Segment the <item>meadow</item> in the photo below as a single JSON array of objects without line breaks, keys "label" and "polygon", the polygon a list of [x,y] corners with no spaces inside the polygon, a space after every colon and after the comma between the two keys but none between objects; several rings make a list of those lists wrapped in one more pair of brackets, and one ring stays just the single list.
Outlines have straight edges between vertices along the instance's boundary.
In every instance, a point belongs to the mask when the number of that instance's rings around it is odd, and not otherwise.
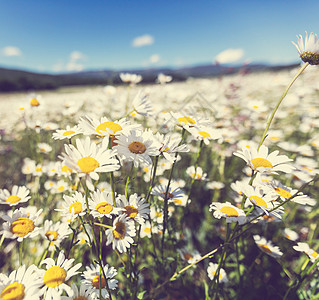
[{"label": "meadow", "polygon": [[[171,78],[161,75],[153,85],[140,85],[138,76],[123,74],[124,86],[103,86],[68,88],[34,94],[20,93],[0,95],[0,233],[0,299],[211,299],[319,299],[318,273],[319,219],[318,191],[319,115],[318,103],[319,93],[318,81],[319,69],[309,66],[298,73],[297,69],[274,72],[243,73],[204,79],[189,79],[185,82],[171,82]],[[299,76],[288,92],[287,87],[297,72]]]}]

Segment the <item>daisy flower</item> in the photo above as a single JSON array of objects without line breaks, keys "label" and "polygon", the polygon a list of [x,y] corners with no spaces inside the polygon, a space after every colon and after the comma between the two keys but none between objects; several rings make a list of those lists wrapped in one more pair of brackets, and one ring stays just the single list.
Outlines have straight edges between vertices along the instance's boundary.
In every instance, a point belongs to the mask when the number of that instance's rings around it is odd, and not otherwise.
[{"label": "daisy flower", "polygon": [[94,218],[98,217],[102,217],[105,216],[112,219],[112,215],[117,215],[121,213],[122,212],[122,208],[114,207],[113,204],[113,199],[112,192],[105,191],[101,192],[102,191],[98,190],[92,193],[91,194],[91,198],[88,199],[88,203],[90,211],[90,213]]},{"label": "daisy flower", "polygon": [[22,171],[22,173],[26,175],[33,174],[34,171],[36,167],[36,162],[33,160],[29,158],[25,158],[23,162]]},{"label": "daisy flower", "polygon": [[41,230],[41,235],[45,238],[51,242],[51,246],[55,246],[53,245],[59,246],[63,239],[67,238],[72,232],[73,231],[69,228],[68,224],[59,222],[55,223],[54,224],[52,220],[45,220],[43,227]]},{"label": "daisy flower", "polygon": [[276,194],[276,195],[280,196],[281,200],[285,201],[286,200],[292,197],[293,195],[297,193],[295,197],[291,199],[291,201],[299,204],[306,205],[314,206],[316,204],[316,200],[309,197],[310,196],[305,195],[301,192],[297,192],[299,191],[295,189],[293,189],[284,185],[277,181],[271,181],[271,186]]},{"label": "daisy flower", "polygon": [[152,230],[152,226],[150,222],[151,221],[145,221],[145,222],[141,224],[140,235],[141,239],[142,238],[146,237],[151,238]]},{"label": "daisy flower", "polygon": [[46,270],[41,269],[37,270],[40,277],[44,286],[41,289],[41,294],[43,294],[45,300],[54,300],[61,299],[61,295],[65,290],[68,294],[72,294],[72,289],[66,283],[71,277],[79,273],[78,270],[82,265],[81,263],[76,264],[75,266],[71,267],[75,259],[66,259],[63,251],[61,251],[58,256],[56,263],[52,258],[47,258],[43,260],[40,265],[46,264]]},{"label": "daisy flower", "polygon": [[317,35],[312,32],[308,37],[308,35],[306,31],[305,41],[303,41],[303,37],[301,35],[297,36],[298,41],[298,45],[293,42],[292,43],[294,44],[298,51],[301,59],[305,62],[307,62],[312,65],[318,65],[319,63],[319,41]]},{"label": "daisy flower", "polygon": [[39,299],[39,294],[40,290],[41,282],[36,271],[37,267],[34,265],[32,265],[27,268],[26,265],[23,265],[13,272],[12,271],[8,277],[4,274],[0,274],[0,299],[7,300],[15,300],[13,299],[22,300],[22,299],[29,300],[35,300]]},{"label": "daisy flower", "polygon": [[247,148],[246,147],[242,148],[242,151],[234,152],[233,154],[245,160],[249,167],[253,170],[260,173],[268,173],[277,174],[276,171],[281,171],[287,173],[289,173],[295,168],[288,164],[287,163],[293,160],[284,155],[278,155],[279,151],[277,150],[269,154],[268,153],[268,149],[266,146],[262,145],[258,151],[255,147]]},{"label": "daisy flower", "polygon": [[273,246],[272,242],[271,241],[267,241],[264,237],[260,237],[259,235],[254,235],[253,237],[256,244],[260,250],[269,255],[275,258],[277,258],[281,257],[283,253],[280,250],[278,246]]},{"label": "daisy flower", "polygon": [[201,125],[206,125],[207,127],[210,123],[211,122],[207,119],[204,119],[190,115],[186,115],[184,114],[171,112],[171,116],[173,117],[176,122],[178,126],[182,127],[185,129],[189,129],[189,128]]},{"label": "daisy flower", "polygon": [[131,125],[129,121],[124,118],[114,121],[109,120],[107,117],[103,117],[99,120],[95,118],[91,118],[88,116],[84,116],[86,117],[81,118],[79,123],[79,127],[85,135],[93,135],[101,137],[119,135],[123,131],[128,131],[140,127],[140,125]]},{"label": "daisy flower", "polygon": [[109,229],[108,228],[105,232],[107,238],[106,245],[112,244],[113,251],[115,249],[117,249],[120,253],[125,252],[126,252],[129,247],[130,249],[130,245],[134,242],[133,238],[136,234],[135,226],[134,221],[130,218],[125,215],[127,214],[123,214],[120,216],[116,217],[116,218],[113,222],[113,228]]},{"label": "daisy flower", "polygon": [[141,131],[133,130],[128,133],[124,133],[117,137],[117,145],[112,148],[117,151],[118,155],[123,159],[126,159],[133,162],[135,167],[138,167],[139,163],[143,163],[147,165],[153,164],[150,156],[154,156],[159,155],[159,151],[157,146],[154,142],[154,137],[151,131]]},{"label": "daisy flower", "polygon": [[[210,262],[208,267],[207,269],[208,277],[212,280],[214,279],[216,272],[218,268],[218,264],[217,264]],[[227,283],[228,281],[228,279],[225,270],[222,268],[220,268],[219,272],[219,276],[218,281],[221,283]]]},{"label": "daisy flower", "polygon": [[76,217],[85,215],[86,213],[87,206],[86,205],[85,196],[79,192],[75,191],[75,193],[71,196],[63,195],[63,199],[65,200],[61,209],[56,209],[54,210],[62,212],[62,216],[66,217],[68,220],[73,221]]},{"label": "daisy flower", "polygon": [[174,162],[176,158],[175,157],[175,153],[180,152],[189,152],[189,147],[185,144],[180,145],[182,139],[181,137],[173,138],[173,136],[166,134],[168,135],[163,135],[159,133],[158,132],[155,136],[155,137],[161,145],[159,149],[160,153],[164,156],[164,158],[171,162]]},{"label": "daisy flower", "polygon": [[68,293],[68,296],[61,296],[61,300],[94,300],[91,294],[92,294],[92,289],[88,289],[86,285],[82,284],[80,286],[80,291],[77,287],[75,283],[72,283],[71,286],[71,293]]},{"label": "daisy flower", "polygon": [[209,211],[214,211],[213,216],[218,219],[222,217],[226,218],[226,223],[236,222],[240,225],[244,224],[246,220],[246,216],[244,211],[234,206],[229,202],[222,203],[216,202],[215,202],[210,205]]},{"label": "daisy flower", "polygon": [[6,204],[10,206],[14,206],[26,202],[32,197],[29,195],[31,191],[24,186],[20,186],[14,185],[12,188],[11,194],[7,189],[1,189],[0,192],[0,204]]},{"label": "daisy flower", "polygon": [[148,98],[148,94],[147,96],[143,91],[140,91],[135,97],[133,100],[132,105],[136,113],[145,116],[152,116],[154,112],[153,111],[153,107],[151,102]]},{"label": "daisy flower", "polygon": [[134,85],[140,82],[141,80],[142,82],[143,77],[141,75],[128,73],[120,73],[120,75],[119,75],[121,80],[125,83],[131,83],[129,84]]},{"label": "daisy flower", "polygon": [[49,144],[45,143],[40,143],[36,146],[38,147],[38,151],[41,153],[42,153],[46,154],[51,152],[52,150],[52,148]]},{"label": "daisy flower", "polygon": [[298,233],[288,228],[285,228],[284,231],[284,236],[288,239],[292,241],[296,241],[299,237]]},{"label": "daisy flower", "polygon": [[[92,299],[99,299],[100,286],[101,284],[101,294],[104,299],[110,298],[106,286],[107,283],[109,290],[113,290],[117,288],[118,281],[112,278],[117,275],[117,271],[114,267],[110,267],[107,263],[103,268],[104,273],[100,269],[102,268],[99,266],[94,266],[92,263],[90,266],[86,266],[86,271],[84,271],[82,275],[85,278],[81,282],[85,287],[85,289],[89,289]],[[106,279],[104,276],[105,273]]]},{"label": "daisy flower", "polygon": [[196,180],[207,180],[207,173],[203,173],[203,169],[201,167],[197,166],[196,171],[194,166],[191,166],[186,169],[186,174],[190,176],[190,177],[195,179]]},{"label": "daisy flower", "polygon": [[182,259],[186,261],[190,264],[192,264],[201,259],[201,257],[200,253],[196,250],[192,251],[189,251],[185,248],[181,248],[183,249],[177,249],[177,250],[179,254],[182,258]]},{"label": "daisy flower", "polygon": [[159,73],[156,79],[156,82],[160,84],[165,84],[171,82],[173,78],[172,76],[166,75],[162,73]]},{"label": "daisy flower", "polygon": [[296,246],[293,246],[293,249],[300,252],[305,252],[303,253],[307,254],[313,264],[319,257],[319,255],[316,251],[309,247],[308,243],[298,242]]},{"label": "daisy flower", "polygon": [[149,218],[150,209],[150,205],[147,203],[145,203],[145,198],[142,198],[135,193],[136,194],[130,195],[129,199],[128,199],[123,195],[119,195],[116,200],[117,206],[118,207],[123,209],[123,213],[128,217],[133,220],[137,221],[140,224],[144,224],[145,220]]},{"label": "daisy flower", "polygon": [[[187,197],[184,192],[175,181],[171,181],[168,192],[167,191],[168,202],[179,203],[181,198]],[[165,198],[167,187],[168,181],[156,186],[152,189],[151,194],[154,195],[158,196],[161,200],[164,200]]]},{"label": "daisy flower", "polygon": [[217,140],[222,138],[222,136],[217,129],[211,128],[213,127],[203,126],[197,126],[193,127],[186,128],[192,135],[195,139],[200,141],[204,141],[205,144],[208,145],[210,140]]},{"label": "daisy flower", "polygon": [[63,153],[60,157],[64,162],[67,166],[78,173],[80,177],[86,176],[86,183],[89,189],[93,191],[94,187],[91,181],[91,178],[95,180],[99,179],[98,173],[103,172],[110,172],[118,170],[120,167],[118,161],[114,157],[116,153],[112,150],[107,150],[108,139],[103,139],[102,143],[98,146],[93,142],[91,142],[89,136],[83,142],[77,138],[76,143],[77,148],[72,145],[65,145],[65,149],[66,153]]},{"label": "daisy flower", "polygon": [[56,130],[55,134],[54,132],[53,135],[53,139],[57,140],[70,139],[74,136],[81,133],[81,132],[78,126],[77,125],[72,127],[71,128],[68,124],[66,128],[67,129],[60,130]]},{"label": "daisy flower", "polygon": [[70,186],[69,185],[66,181],[62,180],[57,181],[53,187],[53,192],[56,193],[62,193],[66,192],[70,190]]},{"label": "daisy flower", "polygon": [[41,209],[35,213],[28,213],[20,209],[14,212],[11,217],[9,214],[1,217],[6,221],[3,225],[3,231],[1,232],[5,238],[15,239],[19,242],[22,242],[26,238],[32,238],[39,234],[40,229],[37,225],[39,220],[38,219],[41,213],[42,213],[42,209]]}]

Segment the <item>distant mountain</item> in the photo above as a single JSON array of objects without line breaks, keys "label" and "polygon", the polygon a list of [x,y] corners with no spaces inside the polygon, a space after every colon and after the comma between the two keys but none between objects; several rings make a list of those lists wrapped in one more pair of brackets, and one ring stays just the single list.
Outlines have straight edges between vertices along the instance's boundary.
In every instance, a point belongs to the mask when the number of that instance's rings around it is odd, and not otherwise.
[{"label": "distant mountain", "polygon": [[206,65],[192,66],[173,69],[174,68],[154,68],[150,69],[122,70],[99,70],[85,71],[73,73],[68,73],[53,75],[4,68],[0,68],[0,92],[19,91],[26,91],[39,90],[54,89],[65,86],[84,85],[102,85],[113,84],[117,85],[122,83],[119,76],[120,73],[133,73],[142,75],[143,79],[142,83],[154,83],[159,73],[172,76],[174,81],[183,81],[190,77],[200,78],[201,77],[211,77],[236,73],[241,72],[243,73],[265,71],[265,70],[272,71],[284,69],[290,69],[298,66],[297,64],[280,66],[274,66],[263,64],[253,64],[237,66],[214,65],[210,64]]}]

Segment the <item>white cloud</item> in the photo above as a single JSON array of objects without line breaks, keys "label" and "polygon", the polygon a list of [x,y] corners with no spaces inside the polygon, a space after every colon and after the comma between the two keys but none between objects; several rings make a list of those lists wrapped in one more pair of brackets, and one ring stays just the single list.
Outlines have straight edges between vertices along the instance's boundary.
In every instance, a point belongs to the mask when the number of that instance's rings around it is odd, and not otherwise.
[{"label": "white cloud", "polygon": [[132,46],[135,47],[140,47],[148,45],[152,45],[154,42],[154,37],[148,34],[146,34],[135,38],[132,42]]},{"label": "white cloud", "polygon": [[54,65],[53,67],[53,71],[58,72],[68,71],[71,72],[75,71],[76,72],[82,71],[84,68],[83,64],[81,63],[80,62],[80,61],[85,59],[86,58],[84,54],[78,51],[74,51],[70,53],[70,54],[68,62],[66,64],[62,62],[61,61]]},{"label": "white cloud", "polygon": [[155,64],[159,62],[160,60],[160,56],[157,54],[153,54],[149,59],[149,61],[151,64]]},{"label": "white cloud", "polygon": [[17,47],[12,46],[8,46],[2,49],[2,54],[5,56],[21,56],[22,54],[21,50]]},{"label": "white cloud", "polygon": [[240,60],[244,55],[244,50],[242,49],[233,49],[229,48],[231,49],[227,49],[221,52],[215,57],[215,61],[216,61],[221,64],[230,63],[232,63]]}]

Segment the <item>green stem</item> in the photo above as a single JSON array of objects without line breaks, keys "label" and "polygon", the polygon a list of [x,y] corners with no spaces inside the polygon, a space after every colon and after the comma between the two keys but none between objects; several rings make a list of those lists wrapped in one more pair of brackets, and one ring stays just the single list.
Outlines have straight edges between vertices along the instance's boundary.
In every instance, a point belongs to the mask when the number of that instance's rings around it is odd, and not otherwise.
[{"label": "green stem", "polygon": [[145,197],[146,201],[145,201],[147,204],[152,190],[154,186],[154,183],[156,175],[157,168],[159,157],[160,156],[156,156],[154,159],[153,170],[152,177],[148,192],[146,198]]},{"label": "green stem", "polygon": [[265,139],[269,128],[276,112],[278,109],[281,103],[287,94],[290,88],[298,77],[302,74],[302,72],[306,69],[309,64],[308,62],[302,66],[292,80],[288,85],[286,89],[281,97],[278,102],[268,120],[267,125],[264,132],[261,140],[259,144],[258,149],[259,150]]}]

